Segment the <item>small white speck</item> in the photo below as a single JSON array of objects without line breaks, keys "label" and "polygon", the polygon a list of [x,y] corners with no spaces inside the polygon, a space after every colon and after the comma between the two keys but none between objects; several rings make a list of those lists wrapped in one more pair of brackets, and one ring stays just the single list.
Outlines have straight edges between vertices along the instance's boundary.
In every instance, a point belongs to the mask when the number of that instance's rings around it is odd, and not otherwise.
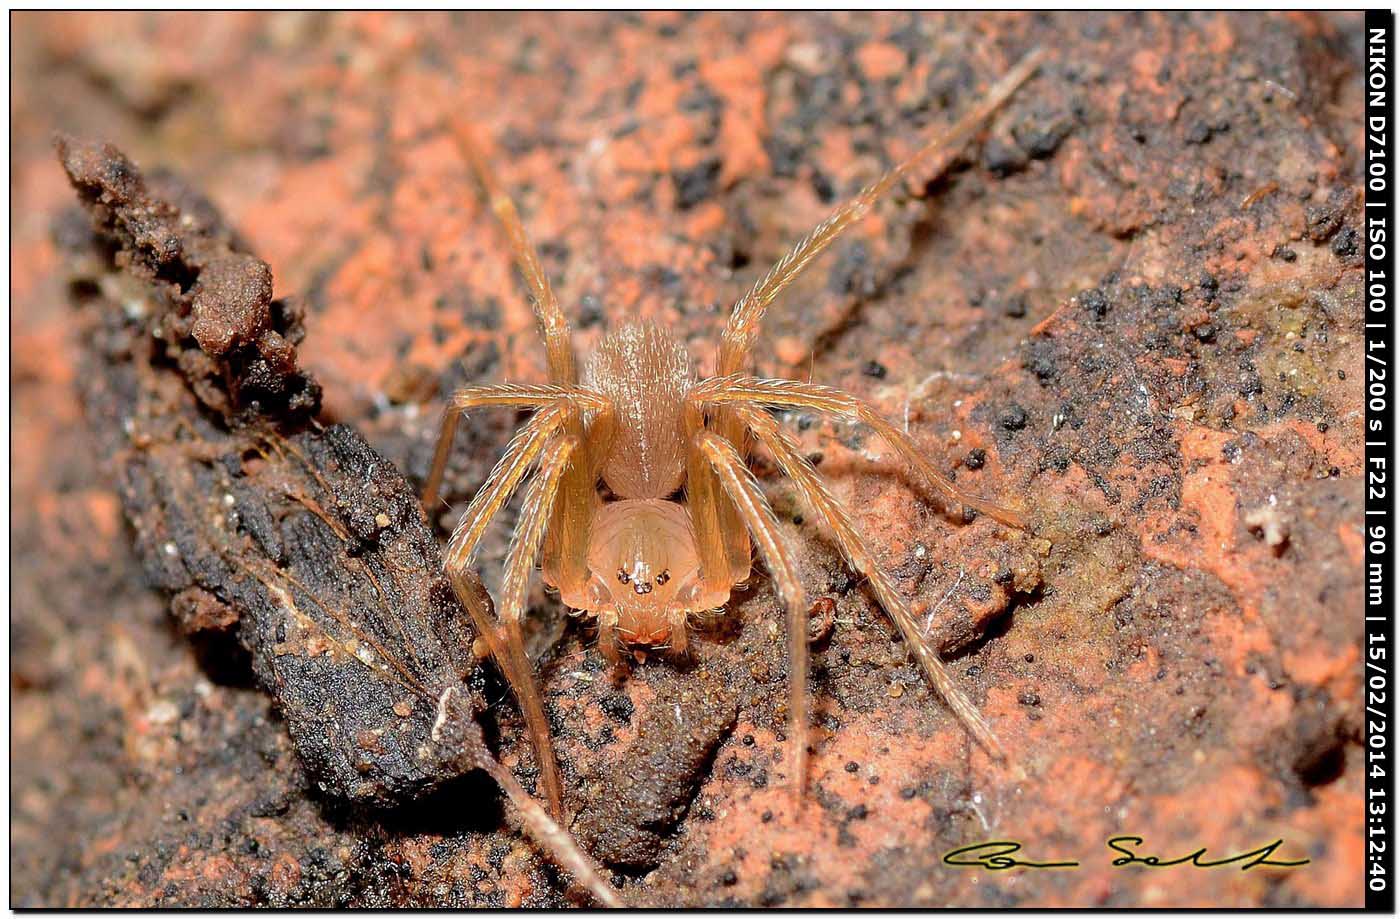
[{"label": "small white speck", "polygon": [[147,710],[146,717],[150,723],[158,725],[171,724],[179,718],[179,709],[171,701],[163,700],[155,703]]},{"label": "small white speck", "polygon": [[982,811],[980,805],[983,797],[979,794],[973,794],[971,802],[971,806],[983,828],[984,832],[990,832],[990,827],[986,818]]},{"label": "small white speck", "polygon": [[356,653],[356,657],[366,664],[372,663],[374,656],[372,651],[368,645],[361,643],[357,648]]},{"label": "small white speck", "polygon": [[950,433],[950,437],[953,442],[959,442],[962,437],[961,430],[954,430]]},{"label": "small white speck", "polygon": [[438,700],[436,717],[429,736],[436,742],[441,741],[441,731],[448,718],[448,704],[454,687],[448,687],[443,692]]},{"label": "small white speck", "polygon": [[228,507],[232,507],[235,505],[235,501],[234,497],[230,494],[224,494],[222,500],[224,505]]},{"label": "small white speck", "polygon": [[178,554],[177,546],[172,542],[168,542],[164,544],[163,549],[166,555],[173,557]]},{"label": "small white speck", "polygon": [[960,566],[958,577],[953,584],[933,608],[930,610],[925,619],[923,631],[926,636],[929,632],[935,615],[947,601],[957,589],[965,575],[965,568]]}]

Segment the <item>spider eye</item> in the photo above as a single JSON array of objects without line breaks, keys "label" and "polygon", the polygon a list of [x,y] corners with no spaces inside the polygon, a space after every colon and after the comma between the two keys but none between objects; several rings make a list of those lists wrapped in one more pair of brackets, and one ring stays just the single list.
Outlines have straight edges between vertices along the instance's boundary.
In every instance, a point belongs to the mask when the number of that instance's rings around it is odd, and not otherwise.
[{"label": "spider eye", "polygon": [[664,570],[655,578],[655,583],[659,586],[664,586],[670,579],[669,570]]},{"label": "spider eye", "polygon": [[625,584],[629,583],[631,579],[624,569],[619,568],[617,572],[617,578],[621,583]]},{"label": "spider eye", "polygon": [[637,594],[642,595],[649,593],[653,590],[653,586],[650,582],[640,581],[634,585],[634,590]]}]

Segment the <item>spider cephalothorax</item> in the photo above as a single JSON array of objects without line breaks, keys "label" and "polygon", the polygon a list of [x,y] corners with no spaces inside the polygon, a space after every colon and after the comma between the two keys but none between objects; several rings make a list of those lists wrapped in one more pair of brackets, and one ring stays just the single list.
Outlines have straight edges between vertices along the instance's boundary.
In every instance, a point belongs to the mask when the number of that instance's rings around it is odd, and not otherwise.
[{"label": "spider cephalothorax", "polygon": [[[631,323],[606,335],[579,375],[570,330],[510,200],[502,193],[464,123],[453,126],[510,241],[533,300],[548,358],[551,383],[469,387],[452,396],[424,498],[433,502],[460,414],[479,406],[510,406],[533,411],[467,509],[446,550],[446,571],[520,701],[540,762],[545,791],[555,811],[562,812],[562,793],[540,696],[524,647],[521,629],[527,581],[541,553],[544,579],[569,607],[596,619],[601,650],[615,662],[624,648],[685,652],[690,618],[726,604],[734,587],[749,577],[755,543],[786,611],[789,644],[793,781],[802,789],[806,762],[807,608],[803,589],[772,510],[744,458],[750,440],[766,450],[815,513],[828,526],[847,561],[868,579],[877,600],[897,625],[926,677],[977,741],[999,757],[998,743],[975,707],[954,685],[912,613],[810,463],[766,408],[795,409],[835,416],[869,426],[924,481],[954,505],[968,505],[1011,526],[1024,527],[1020,514],[959,489],[937,471],[911,438],[853,395],[819,385],[750,376],[743,372],[765,308],[807,265],[913,169],[952,154],[1034,70],[1037,54],[1025,57],[947,132],[862,191],[804,238],[736,304],[721,338],[716,376],[698,381],[686,348],[656,326]],[[528,477],[525,498],[506,564],[497,620],[491,618],[464,578],[492,518]]]}]

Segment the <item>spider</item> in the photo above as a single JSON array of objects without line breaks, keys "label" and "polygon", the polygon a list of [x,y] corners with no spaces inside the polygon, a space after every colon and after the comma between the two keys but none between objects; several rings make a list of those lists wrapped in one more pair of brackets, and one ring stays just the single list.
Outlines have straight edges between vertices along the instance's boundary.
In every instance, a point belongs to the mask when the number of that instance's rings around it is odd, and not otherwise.
[{"label": "spider", "polygon": [[[532,411],[468,506],[444,552],[445,571],[519,702],[540,767],[544,792],[555,814],[562,815],[562,788],[539,690],[524,646],[522,626],[528,580],[539,561],[543,579],[568,607],[596,623],[600,651],[616,669],[625,651],[686,655],[690,620],[726,606],[732,591],[749,578],[755,544],[786,612],[793,781],[800,801],[804,794],[807,753],[807,606],[790,547],[780,535],[775,515],[745,459],[750,439],[764,448],[833,535],[846,561],[868,580],[878,602],[897,626],[926,678],[974,739],[998,760],[1005,757],[988,724],[948,674],[908,606],[808,459],[767,409],[807,410],[867,425],[952,506],[968,506],[1014,528],[1027,528],[1022,514],[960,489],[936,470],[913,439],[858,398],[834,388],[789,380],[758,378],[743,372],[766,308],[803,270],[915,168],[942,156],[939,169],[1034,71],[1041,55],[1037,49],[1018,62],[951,128],[869,185],[806,235],[735,304],[720,338],[716,376],[698,380],[686,347],[656,325],[635,322],[608,332],[579,372],[569,326],[511,199],[502,191],[468,124],[454,119],[450,128],[505,234],[528,290],[547,356],[550,383],[482,385],[459,389],[450,398],[422,499],[428,508],[436,499],[459,419],[471,410],[490,406]],[[523,504],[509,549],[495,618],[468,576],[489,524],[528,478]]]}]

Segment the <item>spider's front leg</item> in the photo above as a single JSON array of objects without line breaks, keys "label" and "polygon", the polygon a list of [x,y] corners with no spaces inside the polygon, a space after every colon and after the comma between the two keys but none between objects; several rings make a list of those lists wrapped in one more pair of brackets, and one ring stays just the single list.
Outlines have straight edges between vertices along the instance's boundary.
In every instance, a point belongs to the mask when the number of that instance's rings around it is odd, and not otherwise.
[{"label": "spider's front leg", "polygon": [[[709,466],[756,543],[771,574],[786,612],[789,652],[789,733],[793,756],[793,780],[800,799],[805,791],[808,737],[807,671],[808,667],[807,610],[804,590],[799,579],[791,552],[782,539],[774,513],[743,457],[733,444],[716,432],[704,431],[695,440],[694,450]],[[692,517],[714,515],[714,495],[706,494],[699,500],[691,494]],[[726,595],[733,582],[722,585]]]},{"label": "spider's front leg", "polygon": [[573,384],[577,382],[577,367],[571,335],[571,328],[559,305],[535,248],[526,232],[515,205],[501,187],[468,122],[461,118],[451,120],[450,127],[462,155],[467,160],[481,185],[489,205],[506,235],[518,269],[529,291],[531,305],[545,346],[551,381],[557,384]]},{"label": "spider's front leg", "polygon": [[[517,434],[467,508],[444,553],[444,566],[451,585],[516,695],[539,761],[545,793],[557,817],[562,815],[562,785],[548,735],[548,723],[519,628],[524,609],[524,586],[557,503],[562,482],[569,499],[562,504],[573,508],[586,498],[572,496],[579,478],[573,458],[581,453],[574,430],[581,427],[581,412],[592,409],[602,418],[610,418],[611,406],[605,399],[587,391],[557,387],[502,386],[475,388],[458,393],[448,411],[459,413],[475,405],[512,405],[539,409]],[[537,461],[541,469],[531,486],[509,555],[500,619],[490,617],[470,567],[487,527]],[[573,538],[587,541],[586,527]],[[444,455],[446,448],[439,444],[438,454]]]},{"label": "spider's front leg", "polygon": [[489,616],[490,604],[483,587],[460,555],[446,563],[445,570],[454,590],[517,697],[540,767],[544,789],[556,819],[563,816],[562,785],[549,737],[542,699],[525,649],[521,624],[525,608],[525,590],[563,475],[577,446],[577,439],[566,435],[551,442],[540,464],[540,470],[528,488],[523,509],[508,554],[499,618]]},{"label": "spider's front leg", "polygon": [[[945,132],[933,138],[922,148],[860,191],[854,198],[842,205],[797,243],[735,304],[721,339],[717,375],[736,374],[742,367],[751,350],[764,314],[776,297],[802,273],[805,268],[846,231],[870,213],[876,202],[918,168],[936,166],[935,172],[941,172],[960,148],[1039,66],[1043,52],[1037,48],[1026,55],[987,91],[985,95]],[[738,429],[726,420],[718,429],[732,439]]]},{"label": "spider's front leg", "polygon": [[583,411],[604,409],[602,401],[592,393],[570,386],[528,384],[500,384],[467,387],[454,392],[447,405],[435,449],[433,463],[423,488],[421,501],[425,508],[431,510],[437,498],[460,418],[473,409],[485,407],[507,407],[540,411],[563,403],[572,408],[574,418]]}]

